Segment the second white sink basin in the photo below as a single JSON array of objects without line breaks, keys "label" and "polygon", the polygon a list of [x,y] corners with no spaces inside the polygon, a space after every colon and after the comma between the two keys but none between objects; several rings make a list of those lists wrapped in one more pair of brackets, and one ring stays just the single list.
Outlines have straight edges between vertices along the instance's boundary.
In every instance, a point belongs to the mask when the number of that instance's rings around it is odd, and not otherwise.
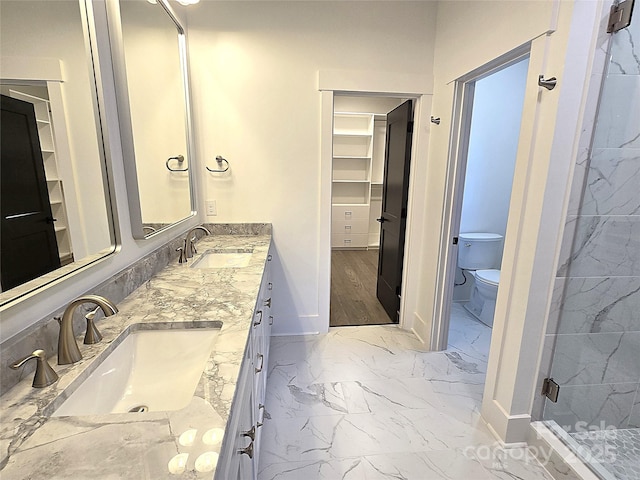
[{"label": "second white sink basin", "polygon": [[200,259],[195,262],[192,266],[192,268],[242,268],[248,266],[252,256],[252,252],[228,251],[210,251],[203,253]]},{"label": "second white sink basin", "polygon": [[215,340],[219,331],[218,328],[193,328],[158,330],[138,330],[128,334],[124,339],[71,394],[67,399],[51,416],[71,416],[116,413],[177,410],[186,406],[192,398],[208,359],[213,351]]}]

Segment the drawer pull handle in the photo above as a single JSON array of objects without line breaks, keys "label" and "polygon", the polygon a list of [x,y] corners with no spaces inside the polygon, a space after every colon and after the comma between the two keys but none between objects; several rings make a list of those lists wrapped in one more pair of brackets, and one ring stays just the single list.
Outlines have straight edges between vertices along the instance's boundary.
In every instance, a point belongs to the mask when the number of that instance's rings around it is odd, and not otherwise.
[{"label": "drawer pull handle", "polygon": [[258,428],[264,425],[265,407],[265,405],[263,404],[259,404],[258,411],[260,412],[261,410],[262,414],[261,416],[259,415],[260,420],[256,423],[256,427],[258,427]]},{"label": "drawer pull handle", "polygon": [[274,321],[274,318],[271,314],[269,317],[269,325],[272,326]]},{"label": "drawer pull handle", "polygon": [[253,447],[254,443],[252,440],[251,443],[245,448],[237,450],[239,454],[243,454],[247,455],[250,459],[253,459],[254,448]]},{"label": "drawer pull handle", "polygon": [[269,307],[270,309],[271,305],[271,297],[267,299],[264,302],[264,306]]},{"label": "drawer pull handle", "polygon": [[268,289],[270,292],[273,288],[273,284],[274,283],[270,282],[268,284]]},{"label": "drawer pull handle", "polygon": [[251,429],[245,432],[241,433],[241,436],[245,437],[249,437],[253,442],[255,440],[256,428],[254,425]]},{"label": "drawer pull handle", "polygon": [[255,372],[256,374],[261,372],[263,370],[264,364],[264,355],[262,354],[257,354],[258,359],[259,357],[260,362],[260,366],[259,368],[255,368]]},{"label": "drawer pull handle", "polygon": [[272,257],[273,258],[271,254],[269,254],[267,258],[268,261],[272,261]]},{"label": "drawer pull handle", "polygon": [[253,323],[254,327],[255,327],[261,324],[262,320],[262,316],[263,314],[262,310],[260,310],[256,312],[256,316],[260,315],[259,316],[259,319]]}]

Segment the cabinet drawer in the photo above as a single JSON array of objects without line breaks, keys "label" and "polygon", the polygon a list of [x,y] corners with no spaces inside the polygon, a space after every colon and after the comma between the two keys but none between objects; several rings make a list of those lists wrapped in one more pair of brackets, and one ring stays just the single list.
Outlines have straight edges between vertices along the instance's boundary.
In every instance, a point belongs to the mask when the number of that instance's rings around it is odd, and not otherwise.
[{"label": "cabinet drawer", "polygon": [[369,218],[369,205],[357,205],[351,206],[345,205],[343,206],[332,206],[332,220],[342,220],[365,219]]},{"label": "cabinet drawer", "polygon": [[366,248],[368,244],[368,234],[332,234],[332,247],[351,248]]},{"label": "cabinet drawer", "polygon": [[364,219],[360,219],[356,218],[351,220],[332,220],[332,234],[343,234],[347,235],[360,234],[368,234],[368,220]]}]

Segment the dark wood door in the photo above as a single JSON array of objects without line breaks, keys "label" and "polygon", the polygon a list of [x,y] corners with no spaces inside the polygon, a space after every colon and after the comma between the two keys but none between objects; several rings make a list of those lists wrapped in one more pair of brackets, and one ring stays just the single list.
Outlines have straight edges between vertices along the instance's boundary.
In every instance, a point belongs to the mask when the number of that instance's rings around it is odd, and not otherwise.
[{"label": "dark wood door", "polygon": [[1,145],[0,160],[0,192],[1,234],[0,263],[2,292],[33,279],[60,267],[60,263],[40,144],[34,106],[30,103],[1,95],[0,140]]},{"label": "dark wood door", "polygon": [[383,188],[382,193],[382,215],[378,220],[381,224],[377,287],[377,297],[392,321],[397,323],[399,319],[400,296],[404,250],[412,137],[413,123],[413,100],[408,100],[396,108],[387,115],[387,129]]}]

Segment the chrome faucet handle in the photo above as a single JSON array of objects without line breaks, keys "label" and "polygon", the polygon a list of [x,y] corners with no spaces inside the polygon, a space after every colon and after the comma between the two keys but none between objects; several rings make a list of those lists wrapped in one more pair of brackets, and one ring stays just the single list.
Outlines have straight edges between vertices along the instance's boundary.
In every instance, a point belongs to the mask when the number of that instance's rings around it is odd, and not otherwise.
[{"label": "chrome faucet handle", "polygon": [[190,244],[192,255],[198,253],[195,244],[196,238],[195,234],[191,239],[190,242]]},{"label": "chrome faucet handle", "polygon": [[87,322],[86,331],[83,344],[94,344],[100,342],[103,338],[101,334],[95,325],[94,318],[97,313],[100,309],[100,307],[96,307],[96,308],[85,315],[85,318]]},{"label": "chrome faucet handle", "polygon": [[175,249],[177,250],[175,251],[180,252],[179,255],[179,262],[180,264],[185,263],[188,261],[187,258],[185,250],[187,250],[183,247],[179,247]]},{"label": "chrome faucet handle", "polygon": [[10,368],[17,369],[23,366],[28,361],[35,358],[37,362],[36,369],[32,386],[36,388],[42,388],[50,385],[54,383],[58,380],[58,375],[49,364],[46,358],[46,354],[43,350],[38,349],[31,354],[11,365]]}]

